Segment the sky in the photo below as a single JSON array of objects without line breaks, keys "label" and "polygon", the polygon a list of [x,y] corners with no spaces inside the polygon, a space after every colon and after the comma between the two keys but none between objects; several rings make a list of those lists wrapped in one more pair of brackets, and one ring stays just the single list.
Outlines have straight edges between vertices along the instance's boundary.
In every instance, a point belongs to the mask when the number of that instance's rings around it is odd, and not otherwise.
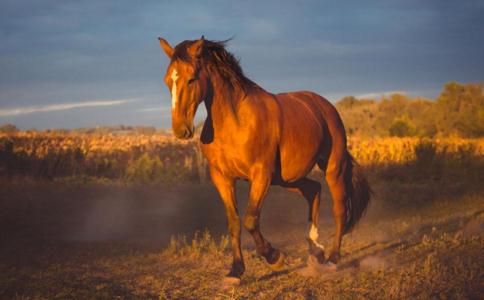
[{"label": "sky", "polygon": [[[463,83],[484,81],[484,0],[457,1],[437,0],[420,1],[408,0],[363,1],[206,1],[118,0],[114,1],[76,0],[0,0],[0,124],[11,123],[22,129],[71,128],[118,125],[145,125],[167,128],[171,126],[170,93],[162,80],[169,61],[160,48],[157,37],[162,36],[174,46],[184,40],[192,40],[204,35],[206,39],[221,40],[234,37],[227,48],[238,57],[247,76],[269,91],[312,90],[334,102],[344,96],[374,97],[393,92],[401,92],[410,96],[437,97],[445,81],[457,81]],[[204,120],[205,108],[200,106],[196,120]]]}]

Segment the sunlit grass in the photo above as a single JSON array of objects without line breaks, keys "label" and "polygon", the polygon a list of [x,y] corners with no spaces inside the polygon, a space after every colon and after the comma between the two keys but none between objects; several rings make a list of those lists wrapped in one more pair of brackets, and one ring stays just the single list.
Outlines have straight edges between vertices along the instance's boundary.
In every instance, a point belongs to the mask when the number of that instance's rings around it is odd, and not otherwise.
[{"label": "sunlit grass", "polygon": [[[144,184],[175,183],[180,180],[202,182],[207,179],[207,163],[199,149],[197,140],[179,141],[174,138],[160,135],[117,135],[109,134],[103,135],[45,132],[19,132],[8,134],[0,134],[0,176],[16,177],[51,178],[86,177]],[[453,168],[463,165],[482,164],[484,153],[484,139],[468,139],[454,138],[432,139],[406,138],[361,138],[353,137],[348,140],[349,150],[361,165],[369,167],[375,166],[408,165],[414,163],[416,167]]]}]

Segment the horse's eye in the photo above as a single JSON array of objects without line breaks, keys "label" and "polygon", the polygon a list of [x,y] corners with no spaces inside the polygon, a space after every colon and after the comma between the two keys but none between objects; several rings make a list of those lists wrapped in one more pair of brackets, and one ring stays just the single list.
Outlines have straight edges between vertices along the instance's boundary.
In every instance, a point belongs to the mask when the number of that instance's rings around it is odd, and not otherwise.
[{"label": "horse's eye", "polygon": [[195,80],[195,78],[190,79],[188,81],[188,85],[192,84]]}]

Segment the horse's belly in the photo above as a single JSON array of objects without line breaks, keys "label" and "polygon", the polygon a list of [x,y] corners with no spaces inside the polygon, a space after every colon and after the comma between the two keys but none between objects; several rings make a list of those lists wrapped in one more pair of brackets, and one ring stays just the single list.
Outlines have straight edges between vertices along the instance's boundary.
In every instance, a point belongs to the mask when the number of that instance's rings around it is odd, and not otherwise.
[{"label": "horse's belly", "polygon": [[280,148],[281,178],[287,182],[292,182],[306,176],[313,168],[320,156],[322,137],[323,139],[323,129],[315,123],[309,122],[305,123],[303,127],[301,123],[295,126],[286,126],[282,141]]},{"label": "horse's belly", "polygon": [[316,147],[298,148],[294,147],[294,149],[287,149],[287,151],[281,151],[281,165],[280,169],[281,175],[282,180],[286,182],[292,182],[306,176],[312,169],[316,163],[318,156],[318,148]]},{"label": "horse's belly", "polygon": [[295,181],[307,175],[315,165],[320,156],[321,147],[324,136],[324,121],[320,106],[320,102],[319,98],[314,98],[313,94],[302,92],[277,95],[281,104],[283,116],[283,122],[280,147],[281,168],[280,166],[282,180],[289,182]]}]

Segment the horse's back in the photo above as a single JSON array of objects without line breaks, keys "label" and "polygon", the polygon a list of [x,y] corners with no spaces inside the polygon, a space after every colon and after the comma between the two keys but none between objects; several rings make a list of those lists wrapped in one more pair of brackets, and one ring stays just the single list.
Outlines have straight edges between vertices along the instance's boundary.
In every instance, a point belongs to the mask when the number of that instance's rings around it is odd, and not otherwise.
[{"label": "horse's back", "polygon": [[343,125],[340,117],[333,105],[326,99],[314,93],[303,91],[299,92],[286,93],[275,95],[278,101],[281,109],[282,124],[280,144],[281,174],[282,179],[289,182],[297,180],[307,175],[309,171],[313,168],[316,162],[327,159],[327,156],[331,153],[333,146],[346,149],[346,138]]}]

